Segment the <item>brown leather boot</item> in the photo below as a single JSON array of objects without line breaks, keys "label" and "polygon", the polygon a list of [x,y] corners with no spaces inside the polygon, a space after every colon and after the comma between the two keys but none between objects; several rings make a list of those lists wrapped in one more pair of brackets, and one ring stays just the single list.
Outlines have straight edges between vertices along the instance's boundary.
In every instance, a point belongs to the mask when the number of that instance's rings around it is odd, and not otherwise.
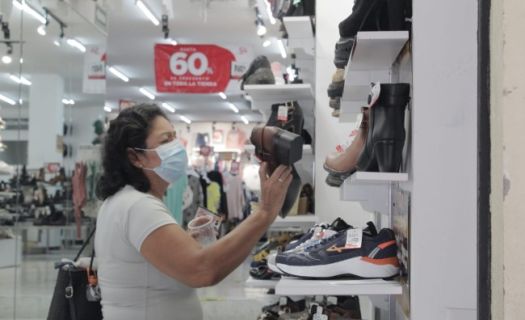
[{"label": "brown leather boot", "polygon": [[369,113],[368,108],[364,107],[361,110],[363,116],[359,131],[352,143],[343,153],[332,153],[327,156],[324,165],[324,169],[330,173],[330,174],[343,180],[355,172],[358,158],[365,145],[368,131],[368,117]]}]

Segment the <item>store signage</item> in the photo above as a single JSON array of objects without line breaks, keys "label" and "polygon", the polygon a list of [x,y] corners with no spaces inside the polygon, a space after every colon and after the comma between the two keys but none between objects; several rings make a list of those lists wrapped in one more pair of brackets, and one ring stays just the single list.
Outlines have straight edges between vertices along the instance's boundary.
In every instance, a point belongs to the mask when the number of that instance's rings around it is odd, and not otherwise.
[{"label": "store signage", "polygon": [[229,49],[214,45],[185,45],[155,44],[155,63],[156,87],[158,92],[187,93],[216,93],[225,91],[231,78],[232,64],[235,60],[234,54]]},{"label": "store signage", "polygon": [[105,94],[106,84],[106,52],[105,48],[98,46],[87,46],[85,55],[84,56],[84,65],[83,88],[83,93],[94,94]]}]

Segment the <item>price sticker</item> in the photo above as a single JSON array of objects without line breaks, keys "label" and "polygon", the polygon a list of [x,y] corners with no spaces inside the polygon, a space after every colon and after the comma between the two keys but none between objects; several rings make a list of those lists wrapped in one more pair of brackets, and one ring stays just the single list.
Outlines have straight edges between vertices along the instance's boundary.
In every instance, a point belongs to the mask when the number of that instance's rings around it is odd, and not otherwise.
[{"label": "price sticker", "polygon": [[371,107],[376,103],[380,96],[381,88],[381,83],[379,82],[375,82],[377,83],[374,83],[368,98],[368,106]]},{"label": "price sticker", "polygon": [[347,230],[347,234],[346,243],[345,247],[347,248],[354,249],[361,248],[362,244],[362,230],[358,228],[354,229],[351,229]]},{"label": "price sticker", "polygon": [[284,122],[288,121],[288,106],[284,105],[280,105],[278,109],[278,113],[277,117],[279,121],[283,121]]}]

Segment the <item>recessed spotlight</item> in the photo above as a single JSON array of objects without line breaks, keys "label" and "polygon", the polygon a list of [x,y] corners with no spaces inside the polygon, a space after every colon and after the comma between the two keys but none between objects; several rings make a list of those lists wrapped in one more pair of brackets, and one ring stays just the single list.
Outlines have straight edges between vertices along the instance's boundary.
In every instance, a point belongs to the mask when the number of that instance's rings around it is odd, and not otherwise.
[{"label": "recessed spotlight", "polygon": [[46,26],[47,25],[44,24],[40,25],[37,29],[38,34],[42,35],[40,36],[45,36],[47,34],[46,30]]},{"label": "recessed spotlight", "polygon": [[10,64],[12,61],[12,57],[9,55],[7,54],[1,57],[3,58],[1,59],[4,64]]},{"label": "recessed spotlight", "polygon": [[54,40],[53,42],[55,46],[60,47],[61,45],[61,40]]},{"label": "recessed spotlight", "polygon": [[262,45],[264,46],[262,47],[267,47],[271,45],[271,40],[265,40]]}]

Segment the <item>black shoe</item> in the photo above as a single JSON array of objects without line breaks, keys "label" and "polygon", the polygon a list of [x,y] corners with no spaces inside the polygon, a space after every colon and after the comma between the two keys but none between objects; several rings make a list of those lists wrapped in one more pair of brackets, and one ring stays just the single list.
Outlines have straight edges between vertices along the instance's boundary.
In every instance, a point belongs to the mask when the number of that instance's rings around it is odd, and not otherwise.
[{"label": "black shoe", "polygon": [[329,107],[336,110],[340,110],[340,105],[341,97],[337,97],[333,98],[330,98],[329,103]]},{"label": "black shoe", "polygon": [[369,114],[369,129],[365,146],[359,157],[357,165],[358,171],[398,172],[400,168],[402,160],[402,154],[405,138],[405,132],[404,123],[406,106],[409,100],[410,85],[407,83],[398,83],[396,84],[380,84],[381,89],[379,97],[377,101],[370,109]]},{"label": "black shoe", "polygon": [[[288,131],[296,134],[301,135],[303,130],[304,122],[303,111],[299,104],[296,101],[283,103],[273,104],[271,108],[272,111],[270,117],[267,122],[266,126],[274,126]],[[278,111],[281,106],[287,107],[287,120],[283,121],[278,119]]]},{"label": "black shoe", "polygon": [[275,84],[275,79],[273,73],[271,69],[271,64],[266,56],[261,55],[255,58],[253,62],[250,65],[248,69],[242,77],[242,81],[240,86],[241,90],[244,90],[244,85],[251,84]]}]

